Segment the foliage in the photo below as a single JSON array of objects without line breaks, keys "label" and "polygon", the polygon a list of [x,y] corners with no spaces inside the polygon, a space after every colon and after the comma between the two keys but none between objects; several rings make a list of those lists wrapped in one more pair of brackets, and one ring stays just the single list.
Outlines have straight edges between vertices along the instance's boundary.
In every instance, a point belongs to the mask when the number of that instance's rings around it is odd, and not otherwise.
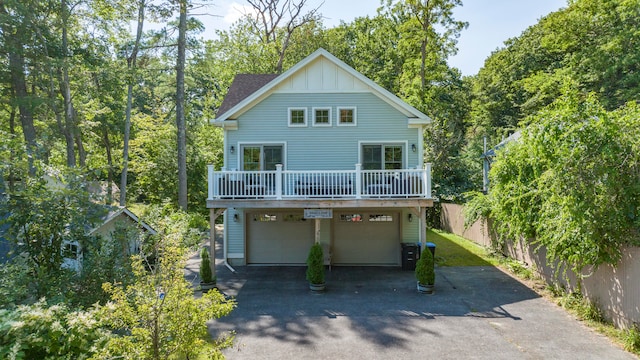
[{"label": "foliage", "polygon": [[161,204],[156,204],[143,207],[141,214],[149,224],[150,224],[163,236],[167,236],[173,238],[185,247],[190,250],[196,251],[200,246],[207,230],[209,226],[207,219],[203,217],[200,213],[192,212],[187,212],[177,209],[175,203],[170,201],[167,201]]},{"label": "foliage", "polygon": [[492,54],[474,79],[472,112],[473,122],[478,128],[478,136],[487,135],[493,143],[498,143],[506,131],[513,131],[523,119],[535,113],[551,103],[560,96],[563,83],[570,83],[582,92],[595,92],[607,110],[612,110],[637,99],[640,83],[637,67],[640,57],[637,32],[640,16],[637,10],[640,6],[640,0],[613,0],[604,2],[596,0],[578,0],[569,2],[567,7],[542,18],[538,23],[528,28],[518,37],[505,41],[505,46]]},{"label": "foliage", "polygon": [[83,258],[82,271],[74,279],[74,294],[71,300],[73,304],[85,307],[97,303],[104,304],[109,298],[108,294],[102,290],[102,283],[107,282],[118,282],[125,286],[133,282],[133,277],[130,256],[139,254],[131,253],[129,245],[133,242],[141,244],[140,251],[147,260],[155,258],[155,254],[150,252],[152,244],[143,237],[144,233],[133,227],[116,227],[109,241],[99,238],[87,245],[83,252]]},{"label": "foliage", "polygon": [[89,359],[107,342],[110,336],[108,331],[100,327],[97,310],[93,309],[86,311],[71,311],[63,304],[47,306],[43,299],[32,305],[22,305],[13,310],[0,310],[0,359]]},{"label": "foliage", "polygon": [[640,210],[638,206],[640,195],[640,155],[638,151],[640,134],[638,106],[632,103],[616,111],[607,112],[592,95],[583,100],[574,92],[569,92],[551,106],[528,120],[530,124],[524,131],[519,141],[511,144],[498,154],[490,174],[492,186],[489,195],[492,206],[491,214],[501,235],[514,239],[522,238],[546,249],[547,257],[551,264],[558,262],[569,265],[577,274],[586,266],[597,266],[604,263],[615,265],[620,258],[622,245],[639,243]]},{"label": "foliage", "polygon": [[24,185],[9,193],[7,200],[1,203],[2,212],[9,215],[3,220],[9,225],[5,238],[14,244],[17,253],[24,254],[35,298],[42,297],[64,299],[71,296],[70,277],[74,274],[63,267],[64,256],[63,249],[65,244],[77,242],[81,248],[87,248],[95,239],[88,232],[105,212],[105,208],[93,202],[91,196],[87,190],[87,182],[76,172],[71,172],[56,174],[52,177],[27,178]]},{"label": "foliage", "polygon": [[0,308],[4,308],[11,309],[18,305],[35,302],[35,292],[32,287],[33,283],[30,278],[28,262],[25,256],[18,256],[0,265],[0,298],[4,300],[0,303]]},{"label": "foliage", "polygon": [[206,322],[213,318],[218,318],[229,314],[235,305],[233,301],[225,299],[223,295],[216,290],[203,294],[201,298],[195,298],[190,284],[184,278],[184,254],[175,239],[165,238],[159,244],[158,253],[162,254],[158,266],[148,272],[140,258],[133,259],[132,267],[136,279],[134,283],[125,287],[118,284],[106,283],[102,286],[111,296],[111,301],[99,310],[105,325],[110,327],[119,335],[112,337],[96,358],[105,359],[121,356],[126,359],[164,359],[179,354],[189,358],[208,351],[208,356],[220,356],[220,347],[230,345],[229,339],[222,339],[216,342],[216,346],[207,349],[205,338],[208,337]]},{"label": "foliage", "polygon": [[623,337],[625,350],[638,354],[640,353],[640,328],[637,324],[632,326],[628,329],[624,331],[624,335]]},{"label": "foliage", "polygon": [[463,213],[464,215],[464,225],[465,229],[467,229],[479,220],[486,219],[490,214],[491,208],[491,204],[487,196],[483,193],[474,191],[465,193],[464,195],[467,200],[465,204]]},{"label": "foliage", "polygon": [[416,263],[415,274],[416,278],[421,285],[434,285],[435,281],[435,275],[434,266],[435,268],[434,256],[428,248],[424,248],[422,252],[420,257]]},{"label": "foliage", "polygon": [[314,243],[310,249],[306,262],[307,264],[306,277],[310,284],[325,284],[324,256],[322,246],[318,243]]},{"label": "foliage", "polygon": [[209,252],[207,248],[203,247],[200,253],[201,260],[200,267],[200,278],[203,283],[210,283],[215,282],[211,269],[211,264]]}]

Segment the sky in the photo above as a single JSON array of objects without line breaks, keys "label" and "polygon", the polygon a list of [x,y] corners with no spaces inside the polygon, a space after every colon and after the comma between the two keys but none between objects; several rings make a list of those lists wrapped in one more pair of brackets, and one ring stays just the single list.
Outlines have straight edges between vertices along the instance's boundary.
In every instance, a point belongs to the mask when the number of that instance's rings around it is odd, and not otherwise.
[{"label": "sky", "polygon": [[[475,75],[483,65],[486,58],[495,50],[503,46],[505,40],[518,36],[528,27],[536,23],[542,17],[567,5],[565,0],[463,0],[463,6],[456,8],[454,15],[457,20],[469,22],[468,28],[462,31],[458,41],[458,54],[449,59],[449,65],[460,69],[463,75]],[[320,6],[319,12],[324,16],[323,23],[327,29],[339,25],[341,21],[349,22],[358,17],[375,15],[380,4],[380,0],[323,0],[308,0],[309,8]],[[198,17],[204,22],[206,30],[203,36],[208,39],[214,38],[214,30],[225,30],[244,13],[250,10],[250,6],[243,0],[216,0],[213,5],[202,12],[210,15]]]}]

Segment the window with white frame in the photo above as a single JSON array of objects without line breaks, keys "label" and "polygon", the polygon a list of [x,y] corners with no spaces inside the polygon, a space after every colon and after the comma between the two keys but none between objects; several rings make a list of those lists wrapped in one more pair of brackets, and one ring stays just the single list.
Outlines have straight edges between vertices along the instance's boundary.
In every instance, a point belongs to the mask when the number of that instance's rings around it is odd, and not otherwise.
[{"label": "window with white frame", "polygon": [[403,152],[404,145],[400,144],[364,144],[362,147],[362,166],[364,170],[385,170],[402,169],[404,161]]},{"label": "window with white frame", "polygon": [[338,126],[357,126],[357,112],[356,107],[337,107],[337,122]]},{"label": "window with white frame", "polygon": [[313,126],[331,126],[331,108],[326,107],[319,107],[315,108],[314,106],[313,111]]},{"label": "window with white frame", "polygon": [[306,127],[307,123],[306,108],[288,108],[288,121],[289,127]]}]

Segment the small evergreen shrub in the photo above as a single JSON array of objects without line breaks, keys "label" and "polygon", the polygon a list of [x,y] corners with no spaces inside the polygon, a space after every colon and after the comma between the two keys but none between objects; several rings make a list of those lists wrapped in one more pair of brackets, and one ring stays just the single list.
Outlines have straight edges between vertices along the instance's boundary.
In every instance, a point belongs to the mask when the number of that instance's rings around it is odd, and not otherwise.
[{"label": "small evergreen shrub", "polygon": [[306,277],[308,281],[312,284],[324,284],[325,281],[324,276],[323,249],[319,243],[315,243],[311,248],[307,260],[307,264]]},{"label": "small evergreen shrub", "polygon": [[434,259],[433,255],[429,249],[424,249],[419,259],[416,263],[415,274],[416,278],[421,285],[434,285],[435,282]]},{"label": "small evergreen shrub", "polygon": [[214,282],[214,280],[211,269],[210,264],[210,257],[208,249],[205,246],[200,253],[201,258],[200,269],[200,278],[203,283],[210,283]]}]

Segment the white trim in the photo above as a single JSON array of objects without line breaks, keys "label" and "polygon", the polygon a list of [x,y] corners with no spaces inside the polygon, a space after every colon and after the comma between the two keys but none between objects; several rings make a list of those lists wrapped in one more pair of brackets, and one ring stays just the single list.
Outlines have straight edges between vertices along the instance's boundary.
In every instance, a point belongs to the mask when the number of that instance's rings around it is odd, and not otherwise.
[{"label": "white trim", "polygon": [[235,119],[250,108],[253,104],[265,98],[279,85],[288,79],[294,74],[320,57],[324,57],[344,71],[358,79],[371,88],[371,92],[395,108],[405,113],[409,117],[423,119],[430,122],[431,120],[428,116],[418,110],[405,102],[390,92],[366,77],[324,49],[320,48],[279,76],[275,78],[261,88],[233,107],[213,120],[215,122],[221,122],[227,119]]},{"label": "white trim", "polygon": [[[312,107],[312,126],[315,127],[331,127],[332,125],[332,107],[328,106],[324,106],[326,107]],[[328,123],[321,123],[319,125],[316,121],[316,111],[319,110],[328,110]]]},{"label": "white trim", "polygon": [[[288,123],[288,127],[307,127],[308,125],[308,121],[307,108],[305,107],[288,107],[287,110]],[[301,111],[299,110],[303,111],[304,115],[304,123],[302,124],[293,124],[292,121],[292,111]]]},{"label": "white trim", "polygon": [[418,148],[418,155],[416,167],[418,168],[422,168],[423,164],[425,163],[424,154],[424,134],[422,130],[421,129],[418,133],[418,142],[416,145]]},{"label": "white trim", "polygon": [[[336,125],[339,126],[357,126],[357,107],[355,106],[338,106],[336,112]],[[353,123],[341,123],[340,118],[340,111],[342,110],[353,110]]]},{"label": "white trim", "polygon": [[403,146],[404,150],[402,162],[403,162],[403,169],[408,169],[408,165],[409,151],[410,151],[409,147],[409,143],[407,140],[389,141],[388,140],[382,141],[372,141],[366,140],[368,141],[358,141],[358,163],[363,164],[362,153],[362,149],[363,145],[380,145],[384,146],[389,145],[399,145]]}]

